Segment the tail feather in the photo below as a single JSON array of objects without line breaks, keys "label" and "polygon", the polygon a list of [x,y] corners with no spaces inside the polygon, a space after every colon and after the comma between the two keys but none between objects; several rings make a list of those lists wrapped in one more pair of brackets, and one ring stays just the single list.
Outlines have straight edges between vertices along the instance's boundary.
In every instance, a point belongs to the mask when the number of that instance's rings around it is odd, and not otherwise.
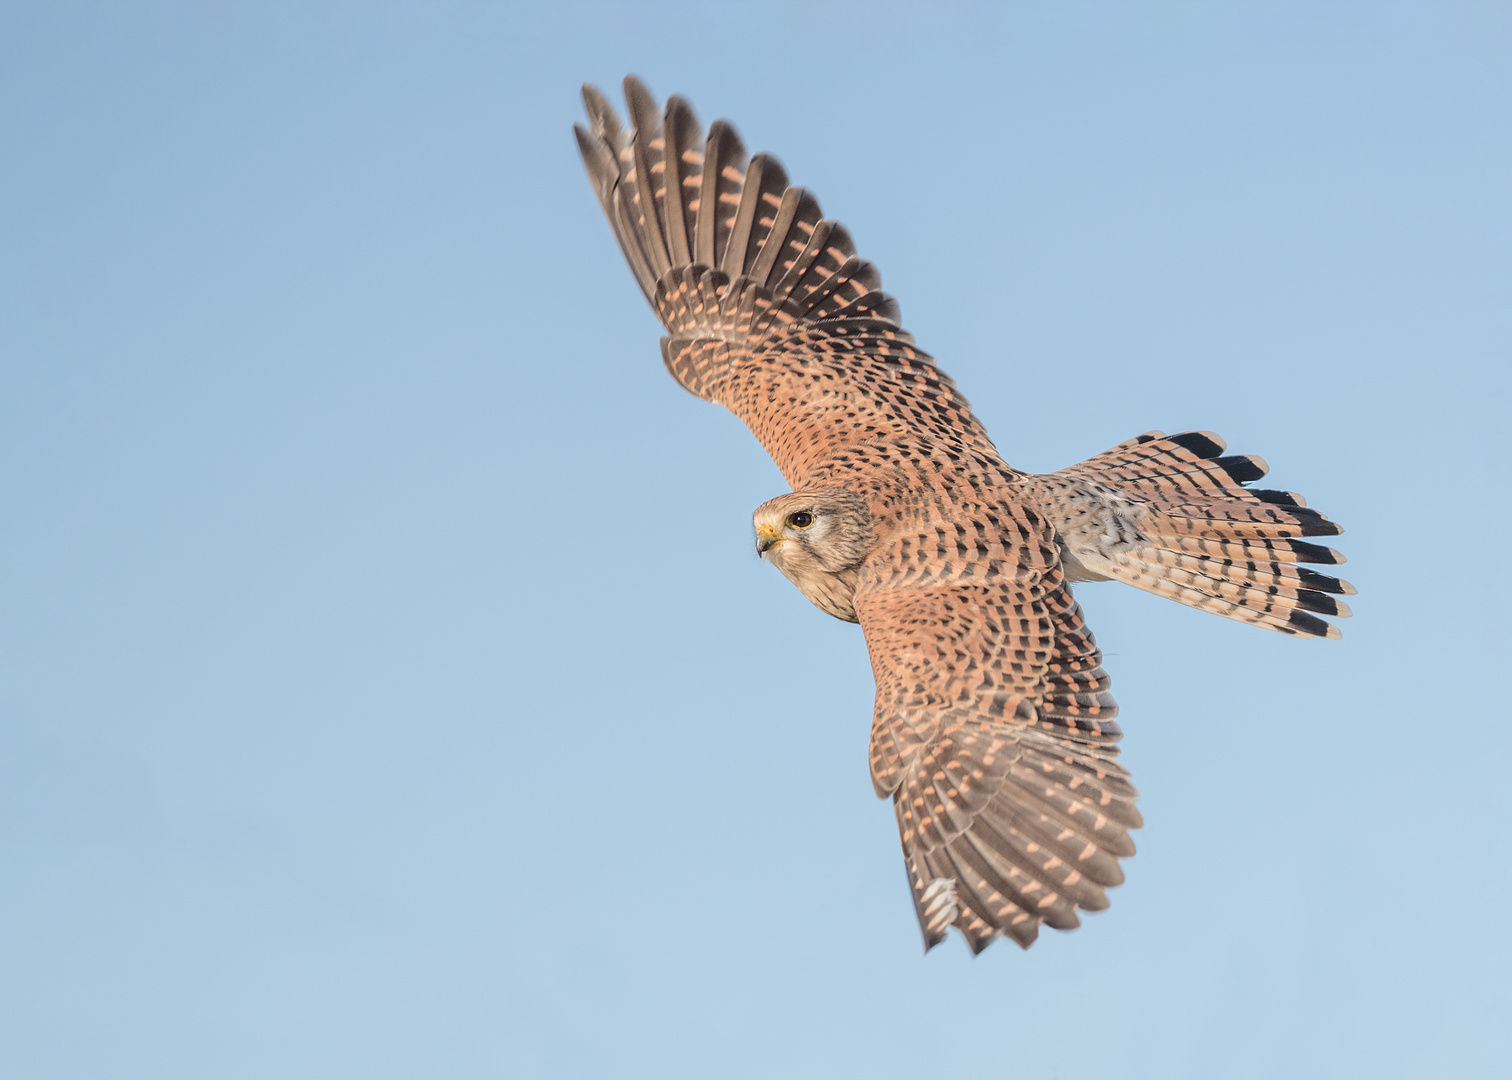
[{"label": "tail feather", "polygon": [[1317,522],[1288,520],[1280,516],[1235,513],[1223,504],[1213,504],[1204,515],[1181,511],[1186,508],[1170,508],[1158,502],[1144,504],[1151,515],[1158,515],[1162,520],[1154,526],[1164,533],[1224,540],[1267,540],[1338,535],[1342,530],[1334,523],[1326,520]]},{"label": "tail feather", "polygon": [[[1229,584],[1203,577],[1147,571],[1134,562],[1120,568],[1122,572],[1108,575],[1144,590],[1208,612],[1286,633],[1337,639],[1342,635],[1338,628],[1307,613],[1321,609],[1308,602],[1298,602],[1273,593],[1275,586],[1259,588],[1236,588]],[[1352,613],[1342,604],[1336,604],[1337,610],[1324,611],[1331,615],[1346,616]]]},{"label": "tail feather", "polygon": [[1167,548],[1155,548],[1145,554],[1144,562],[1169,568],[1173,572],[1184,572],[1230,582],[1245,583],[1259,587],[1272,585],[1343,595],[1353,595],[1356,591],[1349,583],[1293,564],[1273,559],[1263,561],[1253,558],[1238,560],[1230,558],[1200,557]]},{"label": "tail feather", "polygon": [[[1298,540],[1284,539],[1267,540],[1190,537],[1170,537],[1164,546],[1168,549],[1214,559],[1253,560],[1331,565],[1341,565],[1347,560],[1335,549]],[[1346,593],[1354,594],[1351,586]]]},{"label": "tail feather", "polygon": [[1356,593],[1348,582],[1304,568],[1303,563],[1334,565],[1345,561],[1337,551],[1301,538],[1338,535],[1342,529],[1291,492],[1245,487],[1268,473],[1266,463],[1255,455],[1225,455],[1224,440],[1209,432],[1186,432],[1171,436],[1152,431],[1060,472],[1030,479],[1040,505],[1057,525],[1070,567],[1084,578],[1117,580],[1196,608],[1280,632],[1305,637],[1339,638],[1339,629],[1318,616],[1349,617],[1351,609],[1337,597]]},{"label": "tail feather", "polygon": [[1343,529],[1323,515],[1309,508],[1263,502],[1225,499],[1210,499],[1177,502],[1165,499],[1151,499],[1144,502],[1145,506],[1168,517],[1206,523],[1231,523],[1238,528],[1256,528],[1265,530],[1277,537],[1338,535]]}]

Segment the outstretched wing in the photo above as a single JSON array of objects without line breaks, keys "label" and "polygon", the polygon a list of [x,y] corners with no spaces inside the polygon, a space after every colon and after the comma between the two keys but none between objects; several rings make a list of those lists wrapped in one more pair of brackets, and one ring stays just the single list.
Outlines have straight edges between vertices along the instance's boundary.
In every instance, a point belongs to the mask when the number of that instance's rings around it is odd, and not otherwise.
[{"label": "outstretched wing", "polygon": [[984,429],[951,381],[900,327],[898,304],[880,290],[880,275],[872,264],[859,258],[845,226],[822,216],[817,200],[803,188],[789,186],[780,162],[767,154],[748,159],[734,127],[716,120],[706,137],[686,100],[673,96],[662,111],[642,83],[627,76],[624,91],[634,129],[627,133],[602,93],[588,85],[583,92],[591,127],[576,127],[579,146],[595,191],[639,285],[669,333],[662,341],[665,364],[679,383],[696,395],[726,405],[750,427],[794,487],[853,445],[922,438],[946,447],[977,451],[1000,463]]},{"label": "outstretched wing", "polygon": [[856,610],[866,635],[877,685],[870,766],[878,795],[892,795],[908,874],[927,950],[942,940],[953,923],[976,953],[1000,935],[1028,948],[1043,922],[1061,930],[1078,926],[1077,911],[1106,908],[1105,889],[1124,880],[1117,859],[1135,852],[1128,831],[1141,825],[1135,790],[1117,759],[1120,733],[1100,654],[1058,565],[1023,571],[984,584],[946,583],[857,589]]}]

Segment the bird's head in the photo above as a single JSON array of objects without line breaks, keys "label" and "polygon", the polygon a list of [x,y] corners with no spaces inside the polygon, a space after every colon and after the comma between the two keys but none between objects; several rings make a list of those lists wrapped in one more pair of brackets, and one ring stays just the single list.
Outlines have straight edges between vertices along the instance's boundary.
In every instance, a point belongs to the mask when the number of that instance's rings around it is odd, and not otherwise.
[{"label": "bird's head", "polygon": [[864,498],[852,492],[837,487],[793,492],[768,501],[757,508],[753,516],[757,552],[803,588],[802,578],[814,574],[834,574],[857,567],[875,545],[871,514]]}]

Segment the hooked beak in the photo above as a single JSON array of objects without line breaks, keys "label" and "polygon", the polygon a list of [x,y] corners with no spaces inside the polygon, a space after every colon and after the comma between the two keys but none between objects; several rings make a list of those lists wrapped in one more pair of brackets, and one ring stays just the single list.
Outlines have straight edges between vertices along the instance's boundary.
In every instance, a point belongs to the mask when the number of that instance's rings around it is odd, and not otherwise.
[{"label": "hooked beak", "polygon": [[764,524],[757,527],[756,532],[756,545],[758,554],[764,557],[770,549],[783,540],[779,533],[769,525]]}]

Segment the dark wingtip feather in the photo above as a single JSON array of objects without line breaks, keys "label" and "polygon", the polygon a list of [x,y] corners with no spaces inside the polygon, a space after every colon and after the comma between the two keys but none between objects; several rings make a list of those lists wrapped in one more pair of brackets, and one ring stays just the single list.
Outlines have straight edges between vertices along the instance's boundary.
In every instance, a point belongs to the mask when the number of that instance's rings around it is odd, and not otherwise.
[{"label": "dark wingtip feather", "polygon": [[1333,565],[1343,564],[1345,560],[1341,553],[1334,549],[1320,545],[1313,544],[1298,540],[1285,541],[1301,561],[1318,564]]},{"label": "dark wingtip feather", "polygon": [[1217,457],[1226,447],[1224,442],[1212,433],[1208,432],[1188,431],[1169,437],[1169,441],[1190,451],[1200,458],[1207,459]]},{"label": "dark wingtip feather", "polygon": [[1301,610],[1294,610],[1289,614],[1288,621],[1298,632],[1320,637],[1339,636],[1338,630],[1317,616]]},{"label": "dark wingtip feather", "polygon": [[624,76],[623,90],[632,122],[639,129],[649,132],[655,128],[655,121],[658,111],[657,102],[645,83],[637,76],[632,74]]},{"label": "dark wingtip feather", "polygon": [[618,164],[603,137],[594,134],[579,124],[574,124],[574,131],[580,152],[591,183],[601,204],[607,204],[618,177]]},{"label": "dark wingtip feather", "polygon": [[1355,588],[1347,582],[1337,578],[1321,574],[1304,567],[1297,567],[1296,572],[1301,583],[1308,588],[1316,591],[1346,595],[1355,595]]},{"label": "dark wingtip feather", "polygon": [[595,132],[608,138],[612,141],[618,141],[621,132],[621,128],[618,116],[613,107],[603,93],[591,83],[583,83],[582,92],[585,108],[594,127]]},{"label": "dark wingtip feather", "polygon": [[1214,463],[1221,467],[1238,483],[1243,484],[1262,478],[1268,471],[1268,467],[1263,460],[1253,455],[1236,455],[1216,458]]},{"label": "dark wingtip feather", "polygon": [[1350,613],[1348,607],[1322,591],[1298,590],[1297,601],[1298,607],[1304,610],[1326,615],[1341,617],[1347,617]]},{"label": "dark wingtip feather", "polygon": [[1251,489],[1249,494],[1261,501],[1268,504],[1302,508],[1306,507],[1305,499],[1297,493],[1286,491],[1263,489]]},{"label": "dark wingtip feather", "polygon": [[672,94],[667,100],[664,107],[666,113],[685,117],[689,122],[697,124],[696,114],[690,101],[684,96],[680,94]]},{"label": "dark wingtip feather", "polygon": [[1301,533],[1305,536],[1332,536],[1341,534],[1343,529],[1334,522],[1323,519],[1319,520],[1304,520],[1301,524]]}]

